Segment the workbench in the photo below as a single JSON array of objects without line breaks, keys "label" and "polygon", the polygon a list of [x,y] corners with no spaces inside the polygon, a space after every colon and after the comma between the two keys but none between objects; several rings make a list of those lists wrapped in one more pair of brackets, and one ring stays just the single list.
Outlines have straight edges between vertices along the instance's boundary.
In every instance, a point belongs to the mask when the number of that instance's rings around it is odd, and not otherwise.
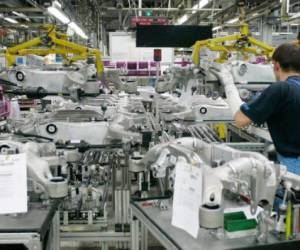
[{"label": "workbench", "polygon": [[196,239],[191,236],[186,232],[171,225],[172,210],[171,206],[167,211],[161,211],[158,207],[150,206],[143,206],[143,202],[131,202],[132,220],[132,250],[144,250],[148,249],[148,231],[167,249],[186,250],[211,250],[246,249],[281,250],[285,249],[292,250],[300,249],[300,238],[295,240],[285,241],[280,241],[272,234],[269,235],[267,244],[257,243],[254,236],[232,239],[218,239],[208,230],[201,228],[199,230],[198,238]]},{"label": "workbench", "polygon": [[0,249],[25,249],[21,246],[25,246],[29,250],[60,250],[60,238],[59,234],[60,230],[59,213],[56,211],[59,205],[59,201],[51,202],[51,205],[43,205],[40,203],[29,203],[28,212],[23,214],[9,215],[0,215]]}]

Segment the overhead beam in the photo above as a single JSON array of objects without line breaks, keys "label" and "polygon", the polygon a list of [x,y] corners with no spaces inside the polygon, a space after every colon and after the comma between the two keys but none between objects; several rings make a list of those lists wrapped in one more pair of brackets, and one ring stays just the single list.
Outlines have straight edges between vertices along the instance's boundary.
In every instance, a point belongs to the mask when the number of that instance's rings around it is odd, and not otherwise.
[{"label": "overhead beam", "polygon": [[39,13],[43,12],[43,9],[38,8],[26,7],[1,7],[0,10],[1,13],[16,11],[17,12],[39,12]]},{"label": "overhead beam", "polygon": [[131,10],[142,11],[154,11],[161,12],[159,11],[180,12],[199,12],[216,11],[220,11],[223,9],[215,8],[203,8],[199,9],[187,8],[182,9],[176,8],[123,8],[121,9],[113,7],[107,7],[109,8],[104,8],[104,10],[109,11],[127,11]]}]

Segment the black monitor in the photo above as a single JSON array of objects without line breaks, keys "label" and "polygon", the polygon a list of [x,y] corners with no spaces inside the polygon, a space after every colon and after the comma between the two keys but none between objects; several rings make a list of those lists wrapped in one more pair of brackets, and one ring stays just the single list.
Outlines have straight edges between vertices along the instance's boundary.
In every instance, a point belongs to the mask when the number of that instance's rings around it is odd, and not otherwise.
[{"label": "black monitor", "polygon": [[201,40],[208,39],[212,38],[212,26],[201,26],[179,25],[153,25],[149,26],[137,26],[136,39],[136,47],[160,47],[183,48],[188,48],[192,46],[196,41]]}]

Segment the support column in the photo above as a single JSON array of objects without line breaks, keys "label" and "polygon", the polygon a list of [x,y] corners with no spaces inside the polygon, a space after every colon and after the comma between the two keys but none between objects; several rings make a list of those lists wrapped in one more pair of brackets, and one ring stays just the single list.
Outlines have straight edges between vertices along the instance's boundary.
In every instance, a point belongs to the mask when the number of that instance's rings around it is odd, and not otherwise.
[{"label": "support column", "polygon": [[192,5],[192,0],[187,0],[187,6],[185,7],[190,8],[194,7]]},{"label": "support column", "polygon": [[133,217],[131,223],[131,250],[139,250],[139,222],[137,218]]},{"label": "support column", "polygon": [[53,237],[53,245],[55,250],[60,250],[60,222],[59,211],[56,211],[56,212],[53,219],[52,223]]},{"label": "support column", "polygon": [[148,231],[145,225],[142,224],[141,227],[141,250],[148,250]]},{"label": "support column", "polygon": [[[142,7],[142,0],[139,0],[138,3],[138,8],[141,9]],[[142,12],[143,11],[139,10],[138,15],[141,16],[142,16]]]},{"label": "support column", "polygon": [[261,25],[262,39],[264,42],[270,45],[272,45],[272,25],[267,23],[267,19],[266,18],[262,18],[261,21]]}]

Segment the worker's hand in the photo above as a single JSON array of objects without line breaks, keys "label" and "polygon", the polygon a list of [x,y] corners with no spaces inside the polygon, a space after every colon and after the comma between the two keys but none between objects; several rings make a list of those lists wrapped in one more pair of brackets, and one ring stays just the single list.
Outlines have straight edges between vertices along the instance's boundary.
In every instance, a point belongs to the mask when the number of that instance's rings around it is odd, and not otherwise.
[{"label": "worker's hand", "polygon": [[230,85],[234,85],[234,80],[229,68],[228,65],[224,64],[214,63],[209,69],[211,73],[215,75],[218,78],[222,85],[226,86]]}]

